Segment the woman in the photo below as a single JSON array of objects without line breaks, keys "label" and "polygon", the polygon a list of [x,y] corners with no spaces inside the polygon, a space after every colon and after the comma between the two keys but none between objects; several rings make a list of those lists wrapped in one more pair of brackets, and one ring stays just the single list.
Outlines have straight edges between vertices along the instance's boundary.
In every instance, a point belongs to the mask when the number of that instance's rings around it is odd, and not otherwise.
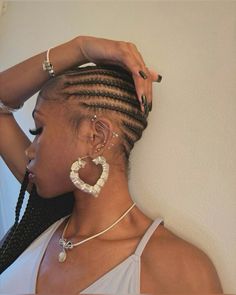
[{"label": "woman", "polygon": [[[215,292],[220,293],[222,289],[214,267],[206,255],[197,248],[176,236],[164,227],[162,218],[151,221],[133,202],[128,187],[127,174],[129,154],[134,144],[141,136],[147,125],[147,117],[151,107],[151,83],[161,78],[155,73],[148,70],[135,46],[127,43],[88,37],[79,37],[47,52],[46,62],[44,52],[2,73],[0,77],[0,95],[2,103],[2,113],[0,117],[0,126],[1,137],[8,138],[9,142],[1,142],[0,150],[3,158],[16,177],[23,183],[16,211],[16,222],[2,245],[1,255],[2,273],[0,279],[0,291],[8,293],[132,293]],[[33,113],[36,129],[30,131],[36,136],[31,144],[20,130],[9,111],[9,107],[17,107],[42,87]],[[24,217],[18,225],[19,213],[25,187],[32,191]],[[95,67],[74,68],[89,61],[102,64],[114,64]],[[48,79],[48,74],[52,78],[43,86]],[[26,166],[28,172],[23,176]],[[71,70],[59,75],[67,69]]]}]

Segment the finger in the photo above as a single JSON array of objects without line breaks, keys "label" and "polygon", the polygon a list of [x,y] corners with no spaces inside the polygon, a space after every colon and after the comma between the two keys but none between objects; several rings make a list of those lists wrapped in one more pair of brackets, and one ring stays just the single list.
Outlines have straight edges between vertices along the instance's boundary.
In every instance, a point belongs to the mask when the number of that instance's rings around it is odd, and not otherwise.
[{"label": "finger", "polygon": [[129,43],[129,45],[133,53],[136,58],[137,62],[138,60],[143,69],[145,69],[145,63],[141,54],[137,48],[135,44],[131,43]]},{"label": "finger", "polygon": [[[134,82],[138,99],[140,103],[140,107],[143,112],[145,111],[145,107],[142,102],[142,97],[144,94],[147,98],[147,96],[150,95],[150,91],[148,91],[150,82],[151,81],[147,82],[151,78],[147,78],[145,73],[146,69],[145,64],[143,60],[141,55],[134,44],[125,42],[121,42],[119,45],[119,49],[117,59],[118,63],[131,72]],[[143,71],[145,76],[141,75],[140,76],[140,71]]]},{"label": "finger", "polygon": [[162,76],[156,71],[152,69],[149,69],[149,70],[151,77],[152,81],[155,82],[161,82],[162,78]]},{"label": "finger", "polygon": [[[155,80],[158,75],[157,73],[153,71],[152,74],[149,70],[145,65],[144,61],[141,54],[140,53],[135,45],[131,45],[134,54],[137,60],[139,60],[140,63],[142,67],[142,70],[139,71],[141,77],[145,80],[144,83],[144,95],[146,99],[141,101],[146,104],[143,105],[144,109],[144,112],[147,114],[151,108],[152,102],[152,88],[153,76],[155,76]],[[150,109],[149,110],[149,105],[150,107]]]},{"label": "finger", "polygon": [[[139,91],[139,80],[142,85],[142,87],[140,92],[142,102],[141,107],[142,111],[146,114],[148,113],[148,101],[149,103],[152,99],[152,82],[150,78],[150,74],[148,69],[145,65],[144,61],[140,53],[137,49],[135,45],[131,44],[131,46],[130,46],[133,53],[140,66],[139,75],[142,79],[139,77],[136,78],[137,80],[134,79],[137,86],[136,87],[138,93]],[[143,78],[143,82],[142,80]]]},{"label": "finger", "polygon": [[147,96],[148,101],[151,101],[152,99],[152,94],[151,90],[152,86],[152,81],[150,73],[148,68],[146,66],[145,71],[145,72],[147,76],[145,87],[146,87],[145,91]]},{"label": "finger", "polygon": [[136,69],[132,75],[134,82],[137,95],[138,99],[140,103],[140,107],[143,113],[144,111],[145,113],[145,101],[143,100],[143,96],[147,97],[147,91],[146,80],[145,80],[141,77],[139,73],[139,69]]},{"label": "finger", "polygon": [[142,95],[147,95],[146,92],[146,80],[143,78],[142,77],[139,72],[142,67],[142,66],[140,63],[132,53],[131,52],[129,57],[127,57],[126,65],[128,69],[131,73],[133,78],[138,99],[140,104],[141,109],[144,113],[144,107],[142,103]]},{"label": "finger", "polygon": [[[146,66],[142,56],[140,52],[138,50],[136,46],[134,44],[133,48],[134,52],[134,56],[135,54],[137,61],[138,59],[142,68],[139,72],[140,76],[145,80],[145,92],[150,100],[151,98],[152,100],[150,89],[150,81],[147,81],[153,78],[151,76],[149,70]],[[149,92],[146,92],[147,91]]]}]

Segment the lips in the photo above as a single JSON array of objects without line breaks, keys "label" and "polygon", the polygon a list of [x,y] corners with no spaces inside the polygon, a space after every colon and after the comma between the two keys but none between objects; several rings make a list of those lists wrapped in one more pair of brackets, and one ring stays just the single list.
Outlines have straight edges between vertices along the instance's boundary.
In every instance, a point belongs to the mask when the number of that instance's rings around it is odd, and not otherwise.
[{"label": "lips", "polygon": [[29,173],[28,176],[29,181],[33,182],[34,181],[36,176],[35,175],[29,168],[27,165],[27,169]]},{"label": "lips", "polygon": [[35,174],[34,174],[30,172],[28,176],[28,178],[30,182],[34,182],[35,178],[36,178]]}]

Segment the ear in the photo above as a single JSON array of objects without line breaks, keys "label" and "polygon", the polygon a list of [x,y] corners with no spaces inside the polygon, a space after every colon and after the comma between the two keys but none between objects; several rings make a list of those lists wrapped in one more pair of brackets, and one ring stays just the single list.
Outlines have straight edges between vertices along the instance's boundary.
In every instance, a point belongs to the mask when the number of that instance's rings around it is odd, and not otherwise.
[{"label": "ear", "polygon": [[112,138],[113,130],[113,126],[110,120],[106,118],[101,117],[97,117],[95,116],[91,121],[92,128],[91,129],[92,134],[91,137],[91,144],[92,148],[91,151],[91,156],[97,156],[103,152],[109,145]]}]

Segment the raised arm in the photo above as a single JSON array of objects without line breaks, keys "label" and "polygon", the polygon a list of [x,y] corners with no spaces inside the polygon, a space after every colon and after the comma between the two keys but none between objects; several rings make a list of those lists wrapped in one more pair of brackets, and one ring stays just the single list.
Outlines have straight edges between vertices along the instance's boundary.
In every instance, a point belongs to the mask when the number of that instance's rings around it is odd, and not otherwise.
[{"label": "raised arm", "polygon": [[[26,60],[0,73],[0,99],[7,105],[13,107],[17,107],[26,101],[30,97],[38,91],[42,86],[50,77],[46,71],[43,71],[42,66],[43,61],[46,59],[46,52],[43,52]],[[80,49],[79,44],[79,38],[75,38],[75,39],[51,49],[50,60],[54,67],[56,74],[58,74],[70,67],[86,62],[86,60],[83,56]]]},{"label": "raised arm", "polygon": [[[142,96],[145,95],[150,103],[152,96],[152,82],[159,79],[157,73],[149,71],[135,45],[129,42],[117,41],[85,36],[79,36],[70,41],[51,49],[50,54],[50,61],[53,66],[56,76],[69,68],[89,62],[102,63],[118,64],[126,68],[132,73],[135,83],[138,96],[142,108],[144,111],[144,105],[142,105]],[[46,51],[45,51],[18,64],[0,73],[0,99],[2,103],[9,107],[16,108],[23,104],[29,98],[39,90],[50,77],[47,71],[43,71],[42,64],[46,57]],[[27,159],[24,152],[30,142],[18,125],[11,114],[9,115],[3,114],[0,109],[0,154],[17,179],[21,182],[24,174],[27,163]]]},{"label": "raised arm", "polygon": [[[154,72],[149,71],[135,45],[128,42],[110,40],[99,38],[83,36],[79,36],[70,41],[51,49],[50,54],[50,60],[54,68],[56,75],[61,73],[67,69],[74,66],[83,64],[88,62],[118,64],[128,69],[133,75],[140,103],[142,101],[141,97],[143,94],[147,96],[148,100],[151,100],[151,82],[158,80],[158,74]],[[46,52],[41,53],[22,62],[0,73],[0,99],[9,106],[17,107],[38,91],[49,78],[48,73],[42,70],[42,63],[46,57]],[[140,71],[144,72],[148,78],[144,80],[143,75],[140,75]]]}]

